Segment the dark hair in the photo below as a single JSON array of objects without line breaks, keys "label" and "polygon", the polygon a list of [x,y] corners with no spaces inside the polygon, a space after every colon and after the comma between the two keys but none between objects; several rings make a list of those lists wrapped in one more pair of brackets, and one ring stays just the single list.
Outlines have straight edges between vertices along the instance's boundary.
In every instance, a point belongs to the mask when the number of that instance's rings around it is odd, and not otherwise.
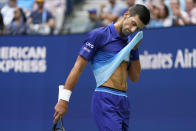
[{"label": "dark hair", "polygon": [[0,30],[3,30],[4,26],[3,17],[0,11]]},{"label": "dark hair", "polygon": [[22,8],[19,8],[21,14],[22,20],[25,24],[26,23],[27,19],[25,14]]},{"label": "dark hair", "polygon": [[130,15],[133,16],[138,15],[140,20],[144,23],[143,24],[147,25],[149,23],[150,19],[150,13],[149,9],[146,9],[148,8],[143,5],[137,4],[134,6],[129,8]]},{"label": "dark hair", "polygon": [[164,3],[163,7],[164,5],[165,17],[166,19],[169,15],[169,9],[168,8]]},{"label": "dark hair", "polygon": [[[22,23],[26,23],[27,19],[25,14],[22,8],[16,8],[19,9],[20,13],[21,17],[20,15],[22,22]],[[16,19],[14,17],[12,21],[15,21]]]}]

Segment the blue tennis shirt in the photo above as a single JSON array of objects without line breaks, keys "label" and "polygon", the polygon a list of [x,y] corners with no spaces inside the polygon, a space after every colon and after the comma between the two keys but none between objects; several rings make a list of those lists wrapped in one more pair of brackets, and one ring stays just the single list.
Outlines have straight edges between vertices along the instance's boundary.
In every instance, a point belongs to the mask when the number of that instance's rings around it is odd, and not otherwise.
[{"label": "blue tennis shirt", "polygon": [[[142,31],[138,32],[128,45],[128,37],[120,37],[113,24],[111,24],[111,25],[93,30],[94,31],[90,32],[85,40],[83,45],[79,53],[82,56],[89,61],[90,61],[93,68],[93,72],[96,80],[97,86],[98,87],[106,82],[115,71],[121,63],[123,61],[129,61],[130,52],[137,43],[141,40],[143,36],[143,32]],[[112,83],[118,81],[116,87],[121,86],[123,84],[119,85],[119,81],[121,84],[121,80],[116,80],[119,78],[119,74],[116,74],[115,79]],[[122,67],[123,69],[128,68],[126,67]],[[112,86],[111,83],[107,86]],[[126,82],[124,87],[126,87]],[[118,70],[122,70],[121,68]]]},{"label": "blue tennis shirt", "polygon": [[[110,25],[103,27],[95,29],[89,33],[88,34],[79,53],[79,54],[87,60],[92,62],[96,60],[100,61],[104,60],[102,61],[106,60],[111,57],[118,52],[127,45],[128,41],[128,37],[120,37],[114,26],[114,24],[110,24]],[[98,57],[95,57],[96,56]]]}]

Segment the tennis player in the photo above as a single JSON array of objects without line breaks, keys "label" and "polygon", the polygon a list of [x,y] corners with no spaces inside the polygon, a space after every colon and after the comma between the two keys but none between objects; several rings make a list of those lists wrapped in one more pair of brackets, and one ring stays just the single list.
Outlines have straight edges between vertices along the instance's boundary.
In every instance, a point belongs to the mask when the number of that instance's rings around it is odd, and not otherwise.
[{"label": "tennis player", "polygon": [[[69,99],[71,95],[72,91],[85,67],[89,61],[92,63],[96,61],[104,61],[116,54],[127,45],[128,41],[128,36],[133,33],[145,27],[149,23],[150,17],[150,13],[148,9],[143,5],[138,5],[138,4],[133,7],[129,8],[129,10],[125,13],[123,17],[116,22],[104,27],[98,28],[90,32],[84,42],[74,66],[71,71],[66,81],[64,86],[60,88],[59,93],[59,102],[55,105],[54,123],[67,112]],[[108,80],[104,82],[101,86],[97,87],[93,95],[92,104],[92,112],[97,125],[100,131],[127,131],[129,126],[130,112],[130,106],[128,98],[126,93],[127,89],[127,72],[131,81],[135,83],[139,80],[140,73],[141,69],[139,58],[139,54],[138,49],[140,42],[131,50],[128,61],[123,61],[119,66],[113,73]]]}]

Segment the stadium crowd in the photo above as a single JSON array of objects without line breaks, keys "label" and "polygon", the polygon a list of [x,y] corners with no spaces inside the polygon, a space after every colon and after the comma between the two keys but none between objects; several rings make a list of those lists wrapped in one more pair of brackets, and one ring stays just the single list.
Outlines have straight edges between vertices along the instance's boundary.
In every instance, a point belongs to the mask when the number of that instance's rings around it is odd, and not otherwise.
[{"label": "stadium crowd", "polygon": [[196,23],[196,0],[124,0],[125,3],[126,1],[126,7],[123,7],[122,4],[118,4],[118,0],[107,0],[109,1],[109,5],[104,4],[106,3],[101,4],[99,9],[92,9],[88,11],[89,13],[89,17],[91,24],[87,24],[89,25],[93,25],[95,26],[90,29],[86,30],[87,31],[97,27],[97,18],[93,19],[96,15],[98,17],[98,20],[102,22],[103,23],[98,25],[107,25],[111,23],[112,21],[116,21],[121,17],[125,14],[124,13],[128,10],[128,8],[133,6],[136,4],[143,4],[147,6],[150,10],[151,14],[151,20],[147,28],[163,27],[180,26],[191,25],[195,25]]},{"label": "stadium crowd", "polygon": [[65,14],[66,6],[66,0],[8,0],[4,2],[5,4],[1,7],[0,16],[0,34],[17,35],[44,35],[55,34],[59,34],[62,28]]},{"label": "stadium crowd", "polygon": [[[61,33],[63,26],[65,17],[66,7],[66,0],[1,0],[5,2],[0,2],[0,10],[1,8],[0,15],[0,34],[17,35],[42,35],[57,34]],[[99,9],[93,8],[88,10],[89,20],[86,27],[86,32],[87,32],[95,28],[107,25],[118,20],[128,9],[136,4],[144,4],[150,9],[151,13],[151,20],[147,28],[162,27],[180,26],[189,25],[196,25],[196,0],[106,0],[110,4],[102,3]],[[119,1],[124,2],[126,6],[118,3]],[[1,3],[7,3],[2,6]]]}]

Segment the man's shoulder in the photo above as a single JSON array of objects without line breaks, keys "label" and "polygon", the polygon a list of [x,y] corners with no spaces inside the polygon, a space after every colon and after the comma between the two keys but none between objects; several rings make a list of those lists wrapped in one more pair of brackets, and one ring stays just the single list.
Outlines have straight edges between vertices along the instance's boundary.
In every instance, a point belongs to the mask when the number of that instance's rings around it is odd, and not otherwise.
[{"label": "man's shoulder", "polygon": [[107,42],[109,37],[110,37],[109,34],[110,30],[109,32],[109,28],[110,27],[107,26],[103,27],[97,28],[88,33],[86,38],[85,41],[92,43],[90,44],[94,44],[98,47],[101,47]]},{"label": "man's shoulder", "polygon": [[98,37],[106,37],[109,32],[109,26],[103,26],[105,27],[100,27],[95,29],[88,33],[91,35],[94,35]]}]

